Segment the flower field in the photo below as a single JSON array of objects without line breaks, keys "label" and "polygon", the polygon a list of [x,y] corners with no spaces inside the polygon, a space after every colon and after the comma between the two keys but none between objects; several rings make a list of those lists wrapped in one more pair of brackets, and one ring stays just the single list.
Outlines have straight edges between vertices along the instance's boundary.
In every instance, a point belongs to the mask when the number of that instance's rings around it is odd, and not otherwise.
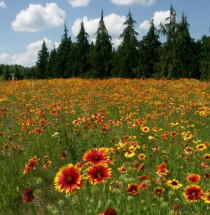
[{"label": "flower field", "polygon": [[173,215],[184,214],[207,215],[209,210],[210,196],[209,177],[210,153],[209,149],[210,131],[209,113],[210,83],[192,79],[168,80],[113,79],[103,80],[88,80],[76,78],[68,79],[8,81],[0,82],[0,214],[19,214],[86,215],[158,215],[169,214]]}]

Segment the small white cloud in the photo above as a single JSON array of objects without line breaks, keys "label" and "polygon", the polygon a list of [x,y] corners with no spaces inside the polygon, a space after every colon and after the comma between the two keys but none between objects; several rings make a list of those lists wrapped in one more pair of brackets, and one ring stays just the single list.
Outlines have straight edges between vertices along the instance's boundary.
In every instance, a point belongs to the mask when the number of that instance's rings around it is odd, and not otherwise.
[{"label": "small white cloud", "polygon": [[144,22],[140,24],[139,28],[144,30],[148,30],[150,27],[150,21],[148,20],[144,20]]},{"label": "small white cloud", "polygon": [[135,3],[137,3],[143,5],[148,6],[152,5],[155,1],[156,0],[111,0],[111,2],[112,2],[119,5],[129,5]]},{"label": "small white cloud", "polygon": [[87,6],[89,4],[90,0],[69,0],[69,2],[73,8],[74,7]]},{"label": "small white cloud", "polygon": [[46,38],[43,38],[43,39],[32,43],[27,46],[26,51],[25,53],[21,53],[12,55],[10,55],[6,53],[0,54],[0,64],[16,64],[26,66],[32,66],[36,64],[38,56],[38,52],[40,51],[44,40],[46,43],[49,52],[53,47],[53,46],[57,47],[59,43],[55,42],[54,45],[52,41]]},{"label": "small white cloud", "polygon": [[[122,24],[126,21],[126,17],[124,16],[120,16],[116,14],[113,13],[109,15],[104,17],[104,21],[109,34],[112,38],[112,42],[114,47],[116,47],[120,44],[121,40],[119,38],[120,34],[122,33],[125,26]],[[89,20],[86,16],[81,19],[79,18],[75,20],[73,25],[71,29],[74,36],[76,37],[79,32],[81,24],[82,19],[83,21],[86,32],[89,34],[90,41],[95,41],[97,29],[98,29],[98,25],[100,20],[100,18]]]},{"label": "small white cloud", "polygon": [[5,8],[7,7],[4,1],[0,1],[0,7]]},{"label": "small white cloud", "polygon": [[18,15],[17,13],[16,19],[12,22],[12,28],[17,31],[26,31],[33,32],[42,30],[46,28],[50,28],[59,26],[63,24],[64,22],[65,16],[65,12],[61,9],[54,3],[47,3],[45,7],[39,4],[30,4],[29,7],[25,10],[20,11]]},{"label": "small white cloud", "polygon": [[[166,11],[159,11],[155,12],[152,18],[151,17],[151,21],[153,19],[154,24],[156,28],[160,28],[159,27],[162,22],[163,25],[167,23],[166,18],[170,16],[170,11],[168,10]],[[142,22],[139,26],[140,29],[147,30],[150,28],[150,20],[144,20],[144,22]]]}]

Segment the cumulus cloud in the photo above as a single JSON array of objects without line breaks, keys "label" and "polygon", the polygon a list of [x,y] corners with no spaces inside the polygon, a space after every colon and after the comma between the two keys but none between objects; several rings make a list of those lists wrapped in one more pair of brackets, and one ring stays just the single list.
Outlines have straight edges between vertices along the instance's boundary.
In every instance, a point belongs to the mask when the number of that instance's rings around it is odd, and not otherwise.
[{"label": "cumulus cloud", "polygon": [[[151,21],[153,19],[155,27],[158,28],[160,27],[158,26],[162,23],[163,25],[167,23],[166,18],[170,16],[170,10],[166,10],[168,11],[159,11],[155,12],[152,18],[151,17]],[[139,26],[140,29],[147,30],[150,28],[150,21],[148,20],[144,20],[144,22],[142,22]]]},{"label": "cumulus cloud", "polygon": [[90,1],[91,0],[69,0],[69,2],[73,8],[74,7],[87,6]]},{"label": "cumulus cloud", "polygon": [[6,5],[4,1],[0,1],[0,7],[5,8],[6,8]]},{"label": "cumulus cloud", "polygon": [[41,49],[43,41],[44,40],[45,41],[49,51],[54,47],[52,46],[58,47],[59,43],[56,42],[54,43],[50,40],[46,38],[44,38],[41,40],[39,40],[28,45],[26,49],[26,52],[18,54],[10,55],[6,53],[4,53],[0,54],[0,64],[16,64],[26,66],[31,66],[35,65],[37,61],[38,53]]},{"label": "cumulus cloud", "polygon": [[138,3],[142,5],[148,6],[152,5],[155,1],[156,0],[111,0],[111,2],[112,2],[119,5],[127,5],[135,3]]},{"label": "cumulus cloud", "polygon": [[65,12],[61,9],[54,3],[47,3],[45,7],[39,4],[30,4],[28,8],[25,10],[20,11],[17,15],[15,20],[12,23],[12,28],[17,31],[26,31],[33,32],[42,30],[46,28],[50,28],[59,26],[63,24],[64,22],[65,16]]},{"label": "cumulus cloud", "polygon": [[[120,16],[116,14],[113,13],[109,15],[104,17],[104,21],[109,34],[112,38],[112,42],[115,47],[116,47],[120,44],[121,40],[120,41],[119,37],[125,27],[123,24],[126,20],[126,17],[124,16]],[[74,36],[76,37],[79,32],[81,24],[82,19],[83,20],[85,29],[89,36],[90,41],[95,41],[97,29],[98,29],[98,24],[100,20],[100,18],[95,19],[91,19],[89,20],[86,16],[81,19],[79,18],[75,20],[71,29]]]}]

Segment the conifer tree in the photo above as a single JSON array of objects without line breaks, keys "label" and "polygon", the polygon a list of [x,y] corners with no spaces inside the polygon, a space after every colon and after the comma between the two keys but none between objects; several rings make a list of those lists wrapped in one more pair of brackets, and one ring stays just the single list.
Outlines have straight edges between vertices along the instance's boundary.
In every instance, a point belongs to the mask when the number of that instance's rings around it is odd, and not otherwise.
[{"label": "conifer tree", "polygon": [[56,67],[57,63],[57,51],[55,47],[54,45],[54,47],[51,51],[49,55],[49,59],[47,64],[47,68],[49,76],[49,77],[54,78],[58,78],[59,76],[58,71]]},{"label": "conifer tree", "polygon": [[73,76],[77,77],[80,76],[84,76],[84,75],[90,68],[89,55],[90,49],[90,45],[88,41],[88,33],[85,32],[84,24],[82,20],[80,30],[76,38],[77,41],[76,42],[73,47],[73,56],[72,54],[73,61],[74,63],[72,64]]},{"label": "conifer tree", "polygon": [[67,78],[72,77],[71,61],[70,54],[72,45],[71,38],[72,37],[68,37],[68,31],[65,23],[64,28],[64,33],[62,37],[61,42],[57,50],[57,65],[56,63],[57,77],[60,78]]},{"label": "conifer tree", "polygon": [[96,41],[93,49],[91,49],[91,57],[90,55],[91,60],[91,64],[94,74],[95,77],[100,78],[106,78],[110,77],[112,66],[112,49],[111,36],[109,35],[104,22],[103,10],[101,13],[101,19],[100,19],[98,28],[96,34]]},{"label": "conifer tree", "polygon": [[161,46],[161,42],[159,40],[159,36],[155,27],[154,24],[153,20],[151,20],[150,25],[149,31],[148,31],[147,35],[143,37],[142,41],[140,41],[140,52],[139,63],[138,67],[137,74],[138,77],[142,77],[149,78],[154,77],[155,69],[155,64],[159,62],[159,50]]},{"label": "conifer tree", "polygon": [[133,18],[131,13],[130,10],[127,16],[127,19],[124,24],[126,26],[125,28],[120,36],[121,39],[122,37],[122,43],[118,48],[117,52],[115,56],[114,63],[115,67],[114,71],[114,75],[119,77],[130,78],[134,78],[135,74],[134,70],[135,70],[138,64],[139,47],[139,43],[137,37],[140,34],[136,31],[135,30],[134,25],[136,22]]},{"label": "conifer tree", "polygon": [[47,63],[49,55],[48,49],[47,48],[46,43],[43,39],[42,47],[40,51],[38,53],[38,60],[36,64],[37,69],[36,70],[36,78],[40,79],[44,79],[49,77],[49,76],[47,68]]}]

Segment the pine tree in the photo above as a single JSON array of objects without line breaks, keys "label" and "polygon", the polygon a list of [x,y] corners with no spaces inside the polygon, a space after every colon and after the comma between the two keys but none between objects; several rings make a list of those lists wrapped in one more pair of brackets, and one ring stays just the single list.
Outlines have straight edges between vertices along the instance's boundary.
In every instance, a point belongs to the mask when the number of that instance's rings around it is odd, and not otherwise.
[{"label": "pine tree", "polygon": [[84,24],[82,20],[80,30],[76,38],[77,40],[73,47],[73,52],[74,54],[72,56],[74,63],[72,64],[72,68],[73,76],[77,77],[80,76],[84,76],[85,73],[90,69],[89,56],[90,49],[90,45],[88,41],[88,36],[89,36],[85,31]]},{"label": "pine tree", "polygon": [[125,28],[120,36],[121,39],[122,37],[122,43],[118,48],[117,52],[115,56],[114,63],[115,64],[114,75],[118,76],[119,77],[130,78],[134,78],[135,76],[135,72],[134,72],[138,64],[139,47],[139,43],[137,37],[139,35],[137,31],[135,31],[134,25],[137,21],[133,20],[130,10],[127,16],[127,19],[124,24],[126,26]]},{"label": "pine tree", "polygon": [[59,76],[58,71],[56,67],[57,63],[57,51],[55,47],[54,45],[54,47],[51,51],[49,55],[49,59],[47,64],[47,68],[49,76],[49,77],[54,78],[58,78]]},{"label": "pine tree", "polygon": [[20,73],[19,69],[17,65],[15,65],[15,71],[14,76],[15,80],[19,80],[23,78],[22,77]]},{"label": "pine tree", "polygon": [[64,28],[64,33],[62,37],[61,42],[57,50],[57,61],[56,65],[57,75],[58,78],[67,78],[72,77],[71,60],[71,48],[72,46],[71,37],[68,37],[68,31],[65,23]]},{"label": "pine tree", "polygon": [[40,51],[38,53],[38,60],[36,64],[37,69],[36,70],[36,78],[40,79],[44,79],[49,77],[49,76],[47,68],[47,63],[49,55],[48,49],[47,48],[46,43],[43,39],[42,47]]},{"label": "pine tree", "polygon": [[11,74],[9,70],[9,66],[7,64],[6,69],[4,75],[4,80],[11,80],[12,79]]},{"label": "pine tree", "polygon": [[143,37],[142,41],[140,43],[140,51],[139,64],[137,73],[138,77],[142,77],[149,78],[154,77],[155,69],[155,65],[158,61],[159,63],[159,50],[161,46],[161,42],[159,40],[159,36],[155,27],[154,24],[153,20],[151,20],[150,25],[149,31],[148,31],[147,35]]},{"label": "pine tree", "polygon": [[91,51],[91,57],[90,55],[91,60],[91,64],[93,72],[95,77],[100,78],[106,78],[110,77],[112,66],[112,55],[113,57],[112,51],[111,36],[109,36],[109,35],[104,22],[103,11],[101,13],[101,19],[100,19],[98,28],[96,34],[96,41],[94,47]]}]

